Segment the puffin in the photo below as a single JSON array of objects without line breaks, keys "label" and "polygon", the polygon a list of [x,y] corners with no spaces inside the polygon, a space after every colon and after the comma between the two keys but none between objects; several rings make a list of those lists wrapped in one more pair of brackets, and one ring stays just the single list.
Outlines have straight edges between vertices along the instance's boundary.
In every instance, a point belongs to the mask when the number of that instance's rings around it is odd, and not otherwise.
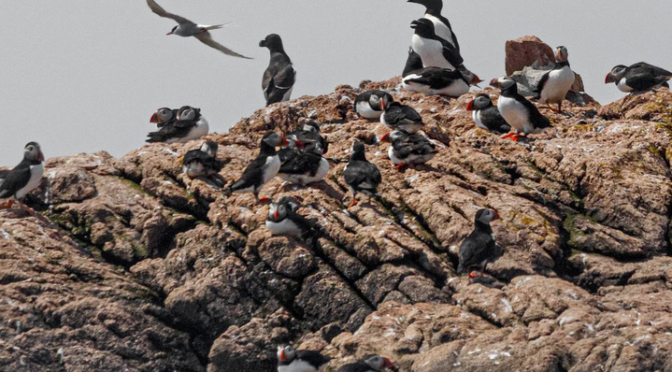
[{"label": "puffin", "polygon": [[5,199],[9,199],[2,208],[11,208],[13,204],[14,200],[22,201],[26,195],[39,186],[44,172],[44,156],[41,150],[40,145],[36,142],[29,142],[24,148],[24,156],[22,161],[15,167],[12,170],[3,172],[0,181],[0,198]]},{"label": "puffin", "polygon": [[457,38],[451,27],[449,20],[441,15],[443,4],[442,0],[408,0],[408,2],[423,5],[426,7],[424,18],[430,20],[434,26],[436,35],[442,39],[450,43],[455,49],[459,50],[460,48]]},{"label": "puffin", "polygon": [[605,84],[615,83],[620,91],[630,93],[638,91],[645,91],[653,88],[657,86],[664,86],[669,88],[668,80],[672,79],[672,73],[666,70],[649,64],[644,62],[639,62],[628,67],[623,65],[616,65],[605,78]]},{"label": "puffin", "polygon": [[288,133],[286,137],[294,140],[300,143],[306,151],[314,151],[322,155],[327,154],[329,145],[327,141],[320,134],[320,126],[316,123],[312,121],[308,121],[303,125],[302,129]]},{"label": "puffin", "polygon": [[313,143],[307,147],[300,142],[294,139],[288,139],[289,146],[281,150],[279,154],[281,165],[280,169],[277,175],[285,181],[302,186],[321,181],[329,172],[329,163],[322,155],[321,145],[318,143]]},{"label": "puffin", "polygon": [[150,119],[150,123],[155,123],[158,129],[169,123],[171,123],[175,121],[177,117],[178,109],[172,109],[165,107],[158,109],[152,116]]},{"label": "puffin", "polygon": [[395,101],[389,93],[379,90],[372,90],[360,94],[356,97],[354,107],[357,114],[369,120],[379,120],[385,108],[385,106],[390,104]]},{"label": "puffin", "polygon": [[[188,151],[182,159],[182,172],[191,178],[192,178],[217,176],[223,167],[223,164],[221,160],[217,159],[217,154],[218,144],[213,141],[209,140],[204,142],[200,148]],[[218,184],[219,188],[223,186],[223,184]]]},{"label": "puffin", "polygon": [[252,59],[235,52],[212,39],[212,37],[209,31],[223,28],[226,24],[212,25],[199,25],[183,17],[167,12],[153,0],[147,0],[147,3],[152,12],[160,16],[160,17],[172,19],[178,23],[167,35],[176,35],[184,37],[194,37],[203,43],[227,55],[247,59]]},{"label": "puffin", "polygon": [[377,188],[382,181],[382,176],[377,166],[367,161],[365,154],[365,147],[363,143],[359,142],[354,142],[352,149],[352,153],[348,163],[344,169],[344,178],[352,194],[352,200],[348,207],[348,209],[358,204],[356,197],[358,192],[362,192],[370,197],[378,194]]},{"label": "puffin", "polygon": [[387,368],[391,368],[395,365],[387,358],[376,355],[367,355],[361,360],[354,363],[345,365],[338,369],[337,372],[381,372]]},{"label": "puffin", "polygon": [[416,29],[412,39],[412,47],[415,53],[420,55],[424,67],[439,67],[454,70],[463,64],[463,59],[458,49],[448,42],[439,37],[435,34],[434,25],[430,20],[423,18],[411,22],[411,28]]},{"label": "puffin", "polygon": [[469,92],[470,86],[476,85],[482,81],[478,77],[463,66],[460,66],[457,70],[453,70],[436,67],[429,67],[410,72],[402,77],[402,86],[404,89],[422,93],[426,95],[439,95],[451,98],[457,98]]},{"label": "puffin", "polygon": [[414,134],[408,134],[402,131],[394,131],[384,135],[381,139],[382,142],[388,142],[392,144],[388,150],[388,156],[398,170],[407,165],[423,164],[431,160],[438,152],[435,145],[431,143],[428,138],[418,133]]},{"label": "puffin", "polygon": [[[296,238],[301,238],[305,235],[311,233],[317,225],[317,219],[308,219],[296,212],[301,207],[292,197],[284,197],[270,205],[266,226],[271,233],[275,236],[292,236]],[[287,368],[291,364],[295,364],[296,359],[306,361],[306,353],[301,351],[297,351],[288,346],[279,352],[279,360],[286,367],[283,371],[293,371]],[[315,364],[316,368],[329,361],[327,360],[323,363]],[[313,355],[318,356],[320,353],[314,354],[308,351],[308,355]],[[314,362],[319,362],[319,360],[314,360]]]},{"label": "puffin", "polygon": [[[184,106],[176,112],[176,120],[164,123],[157,132],[153,132],[149,133],[146,142],[151,143],[161,142],[170,143],[185,143],[191,140],[198,139],[208,134],[209,130],[209,125],[206,119],[200,113],[200,109],[189,106]],[[154,114],[158,117],[158,113]]]},{"label": "puffin", "polygon": [[296,72],[293,67],[291,59],[284,50],[283,44],[280,36],[276,34],[269,34],[265,39],[260,41],[259,46],[268,48],[270,52],[270,60],[269,65],[263,74],[262,87],[267,106],[272,104],[289,100],[295,83]]},{"label": "puffin", "polygon": [[575,81],[575,74],[572,70],[568,61],[568,53],[567,48],[563,46],[556,47],[556,64],[554,68],[543,75],[537,88],[540,100],[549,105],[553,103],[558,103],[558,108],[557,112],[562,113],[562,103]]},{"label": "puffin", "polygon": [[510,138],[514,141],[518,141],[520,135],[525,137],[529,134],[539,132],[546,128],[552,127],[550,120],[541,114],[535,105],[518,93],[517,88],[517,83],[512,79],[508,77],[493,79],[490,84],[491,86],[501,88],[501,94],[499,98],[497,107],[502,116],[512,128],[514,130],[502,138]]},{"label": "puffin", "polygon": [[381,123],[386,126],[394,130],[402,130],[409,134],[413,134],[421,130],[424,125],[422,118],[418,112],[410,106],[404,105],[398,102],[394,102],[384,107],[384,112],[381,116]]},{"label": "puffin", "polygon": [[488,262],[496,253],[496,244],[492,229],[490,225],[491,222],[500,218],[497,211],[489,209],[481,209],[476,213],[475,222],[475,228],[472,232],[461,244],[459,250],[459,263],[457,271],[460,274],[467,272],[470,278],[474,278],[478,276],[471,272],[471,269],[476,266],[480,267],[481,276],[483,274]]},{"label": "puffin", "polygon": [[228,197],[233,193],[252,192],[257,203],[270,201],[266,197],[259,199],[258,195],[263,185],[271,180],[278,174],[281,164],[276,148],[281,145],[288,145],[288,141],[276,133],[272,132],[268,132],[262,137],[259,154],[245,169],[240,179],[231,184],[224,192],[224,195]]},{"label": "puffin", "polygon": [[511,131],[511,127],[502,116],[496,106],[492,102],[488,94],[478,94],[474,99],[467,104],[467,111],[473,111],[473,120],[477,127],[484,129],[497,134],[503,134]]}]

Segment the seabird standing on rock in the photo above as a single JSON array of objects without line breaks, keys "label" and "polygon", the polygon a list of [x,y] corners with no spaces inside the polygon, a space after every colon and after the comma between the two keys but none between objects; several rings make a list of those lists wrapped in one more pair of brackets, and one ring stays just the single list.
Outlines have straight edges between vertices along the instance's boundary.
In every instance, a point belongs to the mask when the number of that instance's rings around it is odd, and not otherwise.
[{"label": "seabird standing on rock", "polygon": [[[221,160],[217,159],[217,153],[218,145],[215,141],[208,140],[202,144],[201,148],[188,151],[182,159],[182,168],[184,173],[191,178],[205,177],[209,177],[218,175],[224,165]],[[221,179],[217,182],[219,187],[224,186]]]},{"label": "seabird standing on rock", "polygon": [[259,199],[258,195],[263,185],[275,177],[280,169],[281,163],[276,148],[282,144],[289,145],[286,139],[273,132],[269,132],[264,135],[261,141],[259,154],[245,169],[240,179],[232,184],[224,193],[227,197],[233,193],[252,192],[257,202],[265,202],[270,199],[266,198]]},{"label": "seabird standing on rock", "polygon": [[386,92],[378,90],[372,90],[360,94],[356,97],[354,107],[357,114],[369,120],[379,120],[385,109],[385,106],[390,104],[395,101],[390,94]]},{"label": "seabird standing on rock", "polygon": [[556,48],[556,64],[554,68],[543,75],[538,86],[537,91],[541,100],[548,105],[555,103],[559,104],[557,112],[562,113],[562,103],[575,81],[575,74],[572,70],[568,61],[568,52],[565,46],[560,46]]},{"label": "seabird standing on rock", "polygon": [[402,88],[428,95],[439,95],[451,98],[457,98],[469,92],[470,86],[478,84],[481,81],[478,76],[472,73],[463,66],[460,66],[457,70],[453,70],[436,67],[429,67],[419,70],[410,72],[402,77]]},{"label": "seabird standing on rock", "polygon": [[194,139],[198,139],[208,134],[209,130],[209,125],[207,121],[200,113],[200,109],[189,106],[183,106],[177,113],[175,121],[170,121],[162,125],[158,131],[149,133],[146,142],[151,143],[159,142],[174,143],[184,143]]},{"label": "seabird standing on rock", "polygon": [[22,161],[14,168],[10,171],[4,173],[2,179],[0,179],[0,198],[10,200],[1,208],[11,208],[13,204],[14,199],[20,202],[25,196],[40,185],[44,170],[44,156],[38,143],[34,142],[29,142],[24,148],[24,156]]},{"label": "seabird standing on rock", "polygon": [[316,123],[312,121],[308,121],[303,126],[301,130],[298,130],[288,133],[286,137],[297,141],[302,144],[304,151],[317,151],[319,148],[319,154],[323,155],[328,152],[328,142],[320,134],[320,126]]},{"label": "seabird standing on rock", "polygon": [[424,125],[421,115],[416,110],[409,106],[403,105],[398,102],[394,102],[385,106],[385,110],[380,119],[382,124],[394,130],[401,130],[409,134],[413,134],[421,130]]},{"label": "seabird standing on rock", "polygon": [[517,88],[517,83],[512,79],[508,77],[493,79],[490,84],[491,86],[501,88],[501,94],[499,98],[497,108],[501,114],[514,131],[502,137],[505,138],[510,138],[514,141],[518,141],[519,136],[526,136],[531,133],[536,133],[541,131],[546,128],[552,127],[550,120],[541,114],[535,105],[518,93]]},{"label": "seabird standing on rock", "polygon": [[154,113],[150,119],[150,123],[154,123],[157,125],[157,129],[159,129],[165,125],[172,122],[176,121],[178,110],[165,107],[159,109]]},{"label": "seabird standing on rock", "polygon": [[271,56],[269,64],[263,75],[262,86],[267,106],[272,104],[289,100],[294,86],[296,73],[293,67],[291,60],[285,51],[280,36],[276,34],[269,34],[264,40],[260,41],[259,46],[268,48]]},{"label": "seabird standing on rock", "polygon": [[653,88],[657,86],[664,86],[669,88],[668,80],[672,79],[672,73],[664,69],[643,62],[639,62],[628,67],[621,65],[616,65],[606,77],[604,84],[615,83],[622,92],[630,93],[638,91],[645,91]]},{"label": "seabird standing on rock", "polygon": [[502,116],[496,106],[494,106],[488,94],[478,94],[475,98],[467,104],[467,111],[473,111],[473,120],[477,127],[484,129],[497,134],[503,134],[511,131],[511,127]]},{"label": "seabird standing on rock", "polygon": [[361,360],[354,363],[345,365],[339,368],[337,372],[380,372],[387,368],[393,367],[394,365],[388,358],[382,357],[378,355],[367,355]]},{"label": "seabird standing on rock", "polygon": [[490,225],[491,222],[500,218],[496,211],[488,209],[481,209],[476,213],[475,222],[475,228],[472,232],[461,244],[459,250],[459,257],[458,274],[462,274],[466,271],[470,278],[476,278],[475,274],[471,272],[471,268],[478,265],[482,276],[489,261],[496,253],[496,244],[492,229]]},{"label": "seabird standing on rock", "polygon": [[[306,234],[311,232],[317,224],[317,219],[308,219],[296,212],[301,206],[290,197],[284,197],[276,202],[271,204],[266,222],[266,226],[273,235],[278,236],[292,236],[297,238],[301,238]],[[316,352],[310,351],[295,350],[293,347],[288,346],[278,352],[279,360],[278,371],[312,371],[312,369],[291,369],[296,368],[300,365],[306,367],[305,363],[314,367],[316,371],[322,365],[327,363],[329,359]]]},{"label": "seabird standing on rock", "polygon": [[414,72],[423,69],[422,58],[418,54],[414,52],[412,47],[410,47],[409,50],[406,64],[401,76],[405,77],[412,72]]},{"label": "seabird standing on rock", "polygon": [[[293,146],[283,149],[280,154],[281,167],[278,173],[278,177],[293,184],[305,185],[321,181],[329,173],[329,163],[322,155],[321,143],[313,143],[308,146],[301,144],[304,148],[297,148]],[[289,143],[301,143],[294,139],[288,139]]]},{"label": "seabird standing on rock", "polygon": [[415,28],[415,32],[412,38],[412,49],[421,57],[424,67],[436,67],[445,68],[453,70],[462,65],[464,61],[460,54],[459,49],[456,49],[452,44],[436,35],[433,24],[429,19],[421,18],[411,23],[411,28]]},{"label": "seabird standing on rock", "polygon": [[408,0],[408,2],[420,4],[426,6],[426,12],[423,18],[430,20],[434,26],[436,35],[450,43],[453,47],[459,51],[460,47],[457,38],[452,29],[449,20],[441,15],[443,4],[442,0]]},{"label": "seabird standing on rock", "polygon": [[381,142],[388,142],[392,144],[388,151],[388,156],[398,170],[407,165],[423,164],[431,160],[438,152],[435,145],[431,143],[429,139],[420,134],[408,134],[402,131],[395,131],[385,134],[381,139]]},{"label": "seabird standing on rock", "polygon": [[348,163],[344,169],[344,175],[345,181],[349,186],[352,196],[352,200],[348,207],[349,208],[358,204],[356,197],[358,192],[362,192],[370,197],[378,195],[377,188],[382,181],[382,176],[377,166],[367,161],[366,157],[364,144],[360,142],[354,142],[352,149],[352,153]]},{"label": "seabird standing on rock", "polygon": [[167,35],[176,35],[184,37],[195,37],[200,41],[205,44],[228,55],[248,59],[252,59],[237,53],[229,49],[213,40],[209,30],[213,30],[223,28],[225,24],[215,25],[199,25],[180,16],[172,14],[166,11],[153,0],[147,0],[147,4],[153,12],[161,17],[172,19],[178,23]]}]

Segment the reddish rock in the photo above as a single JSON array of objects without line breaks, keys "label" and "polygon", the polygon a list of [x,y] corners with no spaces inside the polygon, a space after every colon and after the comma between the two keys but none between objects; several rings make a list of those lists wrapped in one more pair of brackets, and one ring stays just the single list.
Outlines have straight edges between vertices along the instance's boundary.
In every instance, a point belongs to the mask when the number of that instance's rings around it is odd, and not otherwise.
[{"label": "reddish rock", "polygon": [[506,41],[506,54],[505,65],[507,76],[511,76],[515,71],[522,71],[524,67],[531,66],[538,69],[546,66],[553,65],[555,61],[554,49],[544,43],[537,36],[526,36],[513,40]]}]

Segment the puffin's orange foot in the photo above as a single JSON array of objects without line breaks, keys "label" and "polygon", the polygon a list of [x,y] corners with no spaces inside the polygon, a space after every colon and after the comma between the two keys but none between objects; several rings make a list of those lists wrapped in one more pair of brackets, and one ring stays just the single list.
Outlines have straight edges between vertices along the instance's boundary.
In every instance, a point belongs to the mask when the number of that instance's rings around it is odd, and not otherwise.
[{"label": "puffin's orange foot", "polygon": [[517,133],[511,132],[501,137],[502,139],[506,139],[511,137],[515,135]]},{"label": "puffin's orange foot", "polygon": [[13,202],[15,202],[11,199],[5,203],[1,205],[0,204],[0,209],[9,209],[13,206]]},{"label": "puffin's orange foot", "polygon": [[474,272],[470,272],[469,274],[469,278],[473,279],[478,277],[480,275],[478,275]]},{"label": "puffin's orange foot", "polygon": [[519,140],[519,135],[517,134],[515,134],[511,136],[510,139],[515,142],[518,142]]},{"label": "puffin's orange foot", "polygon": [[353,197],[352,201],[351,202],[348,206],[348,209],[358,204],[358,201]]}]

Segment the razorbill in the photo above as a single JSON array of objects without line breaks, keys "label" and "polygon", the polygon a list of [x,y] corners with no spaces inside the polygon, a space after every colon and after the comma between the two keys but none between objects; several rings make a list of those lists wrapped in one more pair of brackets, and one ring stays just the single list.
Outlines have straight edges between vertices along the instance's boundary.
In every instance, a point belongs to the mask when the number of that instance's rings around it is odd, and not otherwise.
[{"label": "razorbill", "polygon": [[285,51],[280,36],[276,34],[269,34],[264,40],[260,41],[259,46],[268,48],[270,52],[270,60],[269,65],[264,73],[262,81],[262,87],[267,106],[275,103],[289,100],[295,83],[296,73],[293,67],[291,60]]},{"label": "razorbill", "polygon": [[433,23],[429,19],[421,18],[411,23],[411,28],[415,28],[415,32],[412,38],[412,48],[421,58],[423,63],[423,67],[436,67],[445,68],[453,70],[462,65],[464,61],[460,54],[459,50],[455,48],[452,44],[436,35],[434,29]]}]

